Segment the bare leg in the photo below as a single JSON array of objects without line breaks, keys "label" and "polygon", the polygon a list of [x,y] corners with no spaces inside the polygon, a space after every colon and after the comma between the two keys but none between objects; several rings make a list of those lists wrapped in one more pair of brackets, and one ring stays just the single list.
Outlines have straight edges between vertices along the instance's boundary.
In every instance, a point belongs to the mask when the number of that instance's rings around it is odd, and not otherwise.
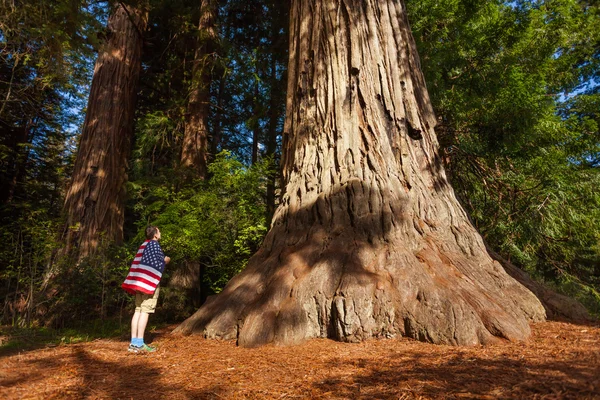
[{"label": "bare leg", "polygon": [[140,311],[135,311],[131,323],[131,338],[133,339],[139,336],[137,336],[137,335],[141,313]]},{"label": "bare leg", "polygon": [[149,315],[149,314],[144,312],[140,312],[140,315],[138,319],[136,337],[144,339],[144,332],[148,321]]}]

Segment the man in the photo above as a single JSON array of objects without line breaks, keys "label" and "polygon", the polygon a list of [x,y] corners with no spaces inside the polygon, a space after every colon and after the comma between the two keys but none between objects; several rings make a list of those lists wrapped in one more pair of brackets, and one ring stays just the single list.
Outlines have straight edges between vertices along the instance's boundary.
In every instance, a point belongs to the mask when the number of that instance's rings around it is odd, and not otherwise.
[{"label": "man", "polygon": [[171,259],[165,256],[158,242],[161,238],[160,230],[154,226],[150,226],[146,228],[145,235],[147,240],[142,243],[131,266],[126,279],[122,285],[122,289],[135,296],[135,304],[136,306],[131,325],[131,342],[128,348],[129,352],[153,352],[157,349],[144,343],[144,333],[148,320],[149,314],[154,313],[159,293],[159,284],[166,265]]}]

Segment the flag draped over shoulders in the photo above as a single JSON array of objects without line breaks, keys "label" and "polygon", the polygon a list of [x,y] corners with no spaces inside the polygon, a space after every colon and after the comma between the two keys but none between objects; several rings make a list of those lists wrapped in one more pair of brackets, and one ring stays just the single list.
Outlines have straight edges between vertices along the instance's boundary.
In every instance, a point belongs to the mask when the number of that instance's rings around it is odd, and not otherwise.
[{"label": "flag draped over shoulders", "polygon": [[136,291],[152,295],[156,289],[162,276],[165,266],[164,254],[158,242],[154,240],[146,240],[139,248],[125,281],[121,286],[126,291],[131,294],[135,294]]}]

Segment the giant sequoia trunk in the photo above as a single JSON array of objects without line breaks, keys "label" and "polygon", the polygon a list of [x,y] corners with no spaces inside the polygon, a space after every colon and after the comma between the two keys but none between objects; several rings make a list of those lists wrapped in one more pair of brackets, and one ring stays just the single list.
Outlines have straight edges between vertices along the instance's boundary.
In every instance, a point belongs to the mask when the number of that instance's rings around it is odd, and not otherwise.
[{"label": "giant sequoia trunk", "polygon": [[435,122],[403,2],[396,0],[293,0],[291,11],[289,76],[283,156],[284,195],[263,245],[244,271],[230,281],[222,293],[213,298],[176,330],[183,333],[201,332],[208,337],[237,338],[240,345],[251,346],[268,343],[291,344],[312,337],[329,337],[344,341],[358,341],[371,337],[407,336],[436,343],[461,344],[486,343],[501,338],[518,341],[529,336],[529,321],[544,320],[544,310],[536,296],[504,272],[500,264],[490,258],[482,241],[449,186],[439,157],[437,140],[433,130]]},{"label": "giant sequoia trunk", "polygon": [[188,102],[184,135],[181,158],[181,165],[189,172],[194,172],[188,176],[197,176],[204,179],[207,171],[208,129],[208,120],[210,109],[209,102],[211,78],[211,53],[214,49],[217,38],[215,26],[216,5],[214,0],[201,0],[201,16],[198,30],[199,34],[198,43],[193,66],[191,87]]},{"label": "giant sequoia trunk", "polygon": [[95,65],[85,120],[73,173],[72,183],[67,193],[64,207],[67,214],[68,222],[66,237],[66,252],[76,249],[77,258],[82,258],[95,252],[101,237],[111,242],[120,243],[123,238],[123,232],[126,171],[132,137],[136,91],[141,64],[142,36],[147,24],[147,10],[118,3],[108,22],[107,40],[100,51]]}]

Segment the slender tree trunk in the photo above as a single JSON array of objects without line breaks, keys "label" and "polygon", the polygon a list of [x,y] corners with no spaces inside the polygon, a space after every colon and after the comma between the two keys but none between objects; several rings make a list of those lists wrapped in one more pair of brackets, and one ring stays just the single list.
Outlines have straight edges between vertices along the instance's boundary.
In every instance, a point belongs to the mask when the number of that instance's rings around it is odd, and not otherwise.
[{"label": "slender tree trunk", "polygon": [[223,110],[223,103],[226,77],[222,72],[219,82],[216,116],[215,117],[215,126],[213,132],[210,143],[210,153],[213,158],[216,155],[221,141],[222,132]]},{"label": "slender tree trunk", "polygon": [[[252,137],[251,160],[252,164],[255,164],[258,160],[259,151],[260,131],[260,118],[262,115],[262,110],[259,103],[259,82],[256,78],[254,89],[253,108]],[[259,72],[257,68],[256,75],[259,76]]]},{"label": "slender tree trunk", "polygon": [[120,243],[123,238],[123,232],[126,172],[132,137],[137,84],[141,66],[142,36],[147,24],[147,11],[142,7],[126,6],[118,2],[108,22],[108,39],[99,54],[95,66],[85,120],[73,173],[72,182],[66,196],[64,208],[67,215],[66,251],[76,250],[78,259],[94,253],[97,249],[101,237],[111,242]]},{"label": "slender tree trunk", "polygon": [[263,246],[251,259],[246,269],[230,281],[226,288],[176,329],[180,333],[200,332],[209,337],[236,338],[243,347],[268,343],[291,344],[312,337],[329,337],[344,341],[358,341],[373,337],[407,336],[436,343],[471,345],[495,341],[497,337],[515,340],[528,338],[530,321],[544,320],[544,310],[537,297],[507,274],[488,254],[484,244],[449,186],[438,152],[438,145],[434,130],[435,120],[402,0],[293,0],[290,12],[290,45],[287,101],[282,163],[285,192]]},{"label": "slender tree trunk", "polygon": [[211,59],[217,38],[215,26],[216,6],[215,0],[201,0],[201,16],[199,24],[199,33],[198,44],[195,55],[192,76],[192,81],[187,108],[185,130],[181,158],[181,166],[193,172],[192,176],[196,176],[205,179],[207,170],[208,132],[208,119],[210,111],[210,97],[211,71],[213,63]]}]

